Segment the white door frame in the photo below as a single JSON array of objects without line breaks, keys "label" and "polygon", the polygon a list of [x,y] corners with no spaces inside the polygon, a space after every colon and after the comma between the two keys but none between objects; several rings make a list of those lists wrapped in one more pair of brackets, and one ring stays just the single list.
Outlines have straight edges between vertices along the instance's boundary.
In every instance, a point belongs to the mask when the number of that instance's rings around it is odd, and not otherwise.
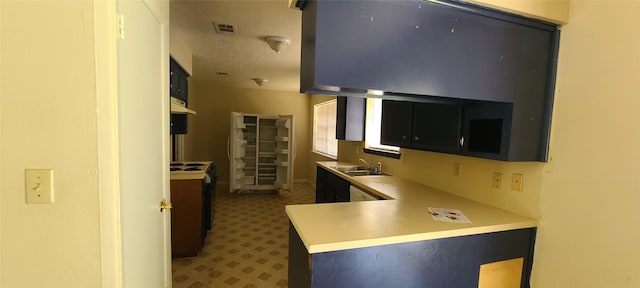
[{"label": "white door frame", "polygon": [[[119,181],[117,111],[117,61],[116,54],[117,40],[116,29],[117,25],[116,12],[116,1],[122,0],[94,0],[95,61],[96,67],[96,84],[98,135],[99,182],[100,196],[101,265],[102,279],[102,287],[110,287],[119,288],[123,287],[121,221]],[[169,36],[168,0],[143,0],[149,9],[162,21],[165,30],[162,50],[167,52],[167,62],[162,65],[168,82]],[[169,258],[165,265],[167,287],[171,287],[171,262]],[[167,167],[169,158],[168,135],[164,157]],[[166,255],[170,255],[170,243],[165,242],[164,246]],[[165,191],[169,191],[169,180],[167,176],[164,182]],[[169,99],[167,91],[162,94],[167,94],[165,108],[168,112]]]},{"label": "white door frame", "polygon": [[120,228],[120,201],[119,196],[117,128],[117,100],[116,29],[116,1],[94,1],[95,56],[96,62],[96,81],[98,137],[99,178],[100,200],[102,287],[122,288],[122,256]]}]

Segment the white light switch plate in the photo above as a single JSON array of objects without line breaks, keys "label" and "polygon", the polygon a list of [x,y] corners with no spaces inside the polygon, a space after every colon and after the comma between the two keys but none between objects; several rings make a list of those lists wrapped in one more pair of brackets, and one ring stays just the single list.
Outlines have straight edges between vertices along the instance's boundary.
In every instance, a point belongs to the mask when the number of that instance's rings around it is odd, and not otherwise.
[{"label": "white light switch plate", "polygon": [[54,203],[54,174],[52,169],[26,169],[25,172],[26,187],[25,185],[26,199],[27,203]]}]

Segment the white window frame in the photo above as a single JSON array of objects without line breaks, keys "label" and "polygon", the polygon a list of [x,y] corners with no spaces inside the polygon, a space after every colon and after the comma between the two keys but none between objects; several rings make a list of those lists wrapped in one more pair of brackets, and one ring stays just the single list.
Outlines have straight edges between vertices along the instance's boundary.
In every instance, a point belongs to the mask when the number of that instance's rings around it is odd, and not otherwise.
[{"label": "white window frame", "polygon": [[[333,99],[325,102],[314,104],[313,125],[313,141],[312,146],[313,152],[336,160],[338,156],[338,141],[335,136],[337,105],[337,100]],[[318,141],[323,141],[320,139],[319,130],[319,122],[324,122],[325,130],[320,132],[325,133],[324,138],[326,141],[326,149],[322,149],[322,147],[318,147]],[[331,109],[330,105],[333,105],[333,115],[327,115],[325,119],[318,119],[318,114],[321,109]]]},{"label": "white window frame", "polygon": [[369,149],[376,150],[387,153],[396,154],[400,154],[400,147],[386,145],[380,144],[381,127],[382,109],[382,99],[378,98],[367,98],[366,105],[365,144],[365,149]]}]

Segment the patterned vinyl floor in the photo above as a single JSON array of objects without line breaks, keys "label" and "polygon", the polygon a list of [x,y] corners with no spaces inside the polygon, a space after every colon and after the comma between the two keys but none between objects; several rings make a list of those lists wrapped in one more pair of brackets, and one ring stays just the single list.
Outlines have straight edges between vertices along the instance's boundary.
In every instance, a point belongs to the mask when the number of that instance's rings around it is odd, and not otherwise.
[{"label": "patterned vinyl floor", "polygon": [[216,210],[212,229],[207,235],[204,247],[198,257],[178,259],[172,260],[173,288],[228,287],[239,287],[243,288],[258,287],[262,288],[275,287],[287,287],[288,249],[288,219],[284,211],[284,205],[294,204],[313,203],[315,193],[311,185],[304,183],[296,183],[292,192],[283,190],[278,194],[230,194],[225,187],[217,187],[215,204]]}]

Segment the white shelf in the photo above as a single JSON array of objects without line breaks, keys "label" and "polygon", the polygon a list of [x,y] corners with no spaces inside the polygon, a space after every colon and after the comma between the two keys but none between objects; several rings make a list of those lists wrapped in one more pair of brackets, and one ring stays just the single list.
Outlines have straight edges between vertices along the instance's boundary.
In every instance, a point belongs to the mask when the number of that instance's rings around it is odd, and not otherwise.
[{"label": "white shelf", "polygon": [[289,137],[275,137],[275,140],[278,141],[284,142],[289,141]]},{"label": "white shelf", "polygon": [[290,123],[289,119],[278,119],[276,122],[276,126],[282,128],[290,128]]}]

